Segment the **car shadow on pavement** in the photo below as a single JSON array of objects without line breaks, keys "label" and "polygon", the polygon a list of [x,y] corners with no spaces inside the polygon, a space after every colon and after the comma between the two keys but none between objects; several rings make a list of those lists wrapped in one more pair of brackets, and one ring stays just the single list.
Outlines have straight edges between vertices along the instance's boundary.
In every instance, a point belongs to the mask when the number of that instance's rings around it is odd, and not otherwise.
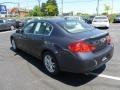
[{"label": "car shadow on pavement", "polygon": [[108,30],[110,28],[104,27],[99,27],[96,29],[104,30]]},{"label": "car shadow on pavement", "polygon": [[[44,68],[42,63],[41,60],[38,59],[28,54],[23,51],[20,50],[14,53],[16,54],[13,56],[19,55],[20,56],[25,60],[34,66],[42,72],[50,77],[63,83],[68,85],[76,87],[79,86],[83,85],[91,81],[97,77],[97,76],[92,75],[88,74],[78,74],[65,72],[61,72],[59,75],[55,76],[53,76],[46,72],[45,68]],[[92,71],[92,73],[96,73],[99,74],[103,72],[105,70],[106,66],[105,64],[104,66],[94,71]],[[15,50],[12,50],[12,48],[9,49],[13,51]]]}]

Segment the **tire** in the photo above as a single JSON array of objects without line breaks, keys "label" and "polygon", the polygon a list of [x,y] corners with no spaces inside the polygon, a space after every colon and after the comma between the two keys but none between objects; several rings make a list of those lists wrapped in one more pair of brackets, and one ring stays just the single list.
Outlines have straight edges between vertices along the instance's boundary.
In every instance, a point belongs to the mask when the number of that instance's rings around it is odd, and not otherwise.
[{"label": "tire", "polygon": [[43,63],[46,70],[49,74],[53,75],[57,75],[60,71],[58,65],[58,64],[55,57],[52,53],[49,52],[45,52],[43,55]]},{"label": "tire", "polygon": [[11,41],[12,49],[15,51],[17,51],[17,47],[14,39],[12,37]]}]

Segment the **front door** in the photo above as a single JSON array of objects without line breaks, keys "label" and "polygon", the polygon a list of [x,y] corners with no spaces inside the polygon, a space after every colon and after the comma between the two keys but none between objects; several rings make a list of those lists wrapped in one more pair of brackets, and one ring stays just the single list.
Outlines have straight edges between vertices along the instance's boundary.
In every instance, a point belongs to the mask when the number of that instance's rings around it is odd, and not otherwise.
[{"label": "front door", "polygon": [[34,37],[34,32],[35,22],[31,22],[29,23],[24,27],[22,31],[23,31],[22,34],[21,39],[22,43],[21,48],[22,48],[26,51],[30,53],[31,53],[31,48],[34,48],[30,46],[32,45],[31,44]]}]

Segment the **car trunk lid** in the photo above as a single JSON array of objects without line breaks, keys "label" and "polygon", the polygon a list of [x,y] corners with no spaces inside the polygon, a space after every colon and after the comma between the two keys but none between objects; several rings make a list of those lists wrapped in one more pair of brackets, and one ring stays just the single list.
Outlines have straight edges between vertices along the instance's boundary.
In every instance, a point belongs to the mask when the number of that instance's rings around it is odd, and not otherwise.
[{"label": "car trunk lid", "polygon": [[92,30],[84,32],[72,34],[72,38],[76,39],[76,41],[84,41],[90,44],[95,46],[96,48],[96,50],[94,52],[104,49],[108,44],[107,41],[107,36],[109,35],[108,32],[102,31],[95,29],[96,30]]}]

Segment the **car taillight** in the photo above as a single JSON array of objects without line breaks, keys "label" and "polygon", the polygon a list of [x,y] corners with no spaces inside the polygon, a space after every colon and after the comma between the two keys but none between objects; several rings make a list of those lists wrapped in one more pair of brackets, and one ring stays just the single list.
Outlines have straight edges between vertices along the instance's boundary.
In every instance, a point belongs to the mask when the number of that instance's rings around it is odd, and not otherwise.
[{"label": "car taillight", "polygon": [[78,42],[76,42],[69,44],[68,49],[71,51],[76,53],[77,52],[90,52],[95,50],[96,48],[96,47],[92,45],[82,41]]},{"label": "car taillight", "polygon": [[112,41],[112,39],[110,35],[108,36],[107,37],[107,42],[109,45]]}]

